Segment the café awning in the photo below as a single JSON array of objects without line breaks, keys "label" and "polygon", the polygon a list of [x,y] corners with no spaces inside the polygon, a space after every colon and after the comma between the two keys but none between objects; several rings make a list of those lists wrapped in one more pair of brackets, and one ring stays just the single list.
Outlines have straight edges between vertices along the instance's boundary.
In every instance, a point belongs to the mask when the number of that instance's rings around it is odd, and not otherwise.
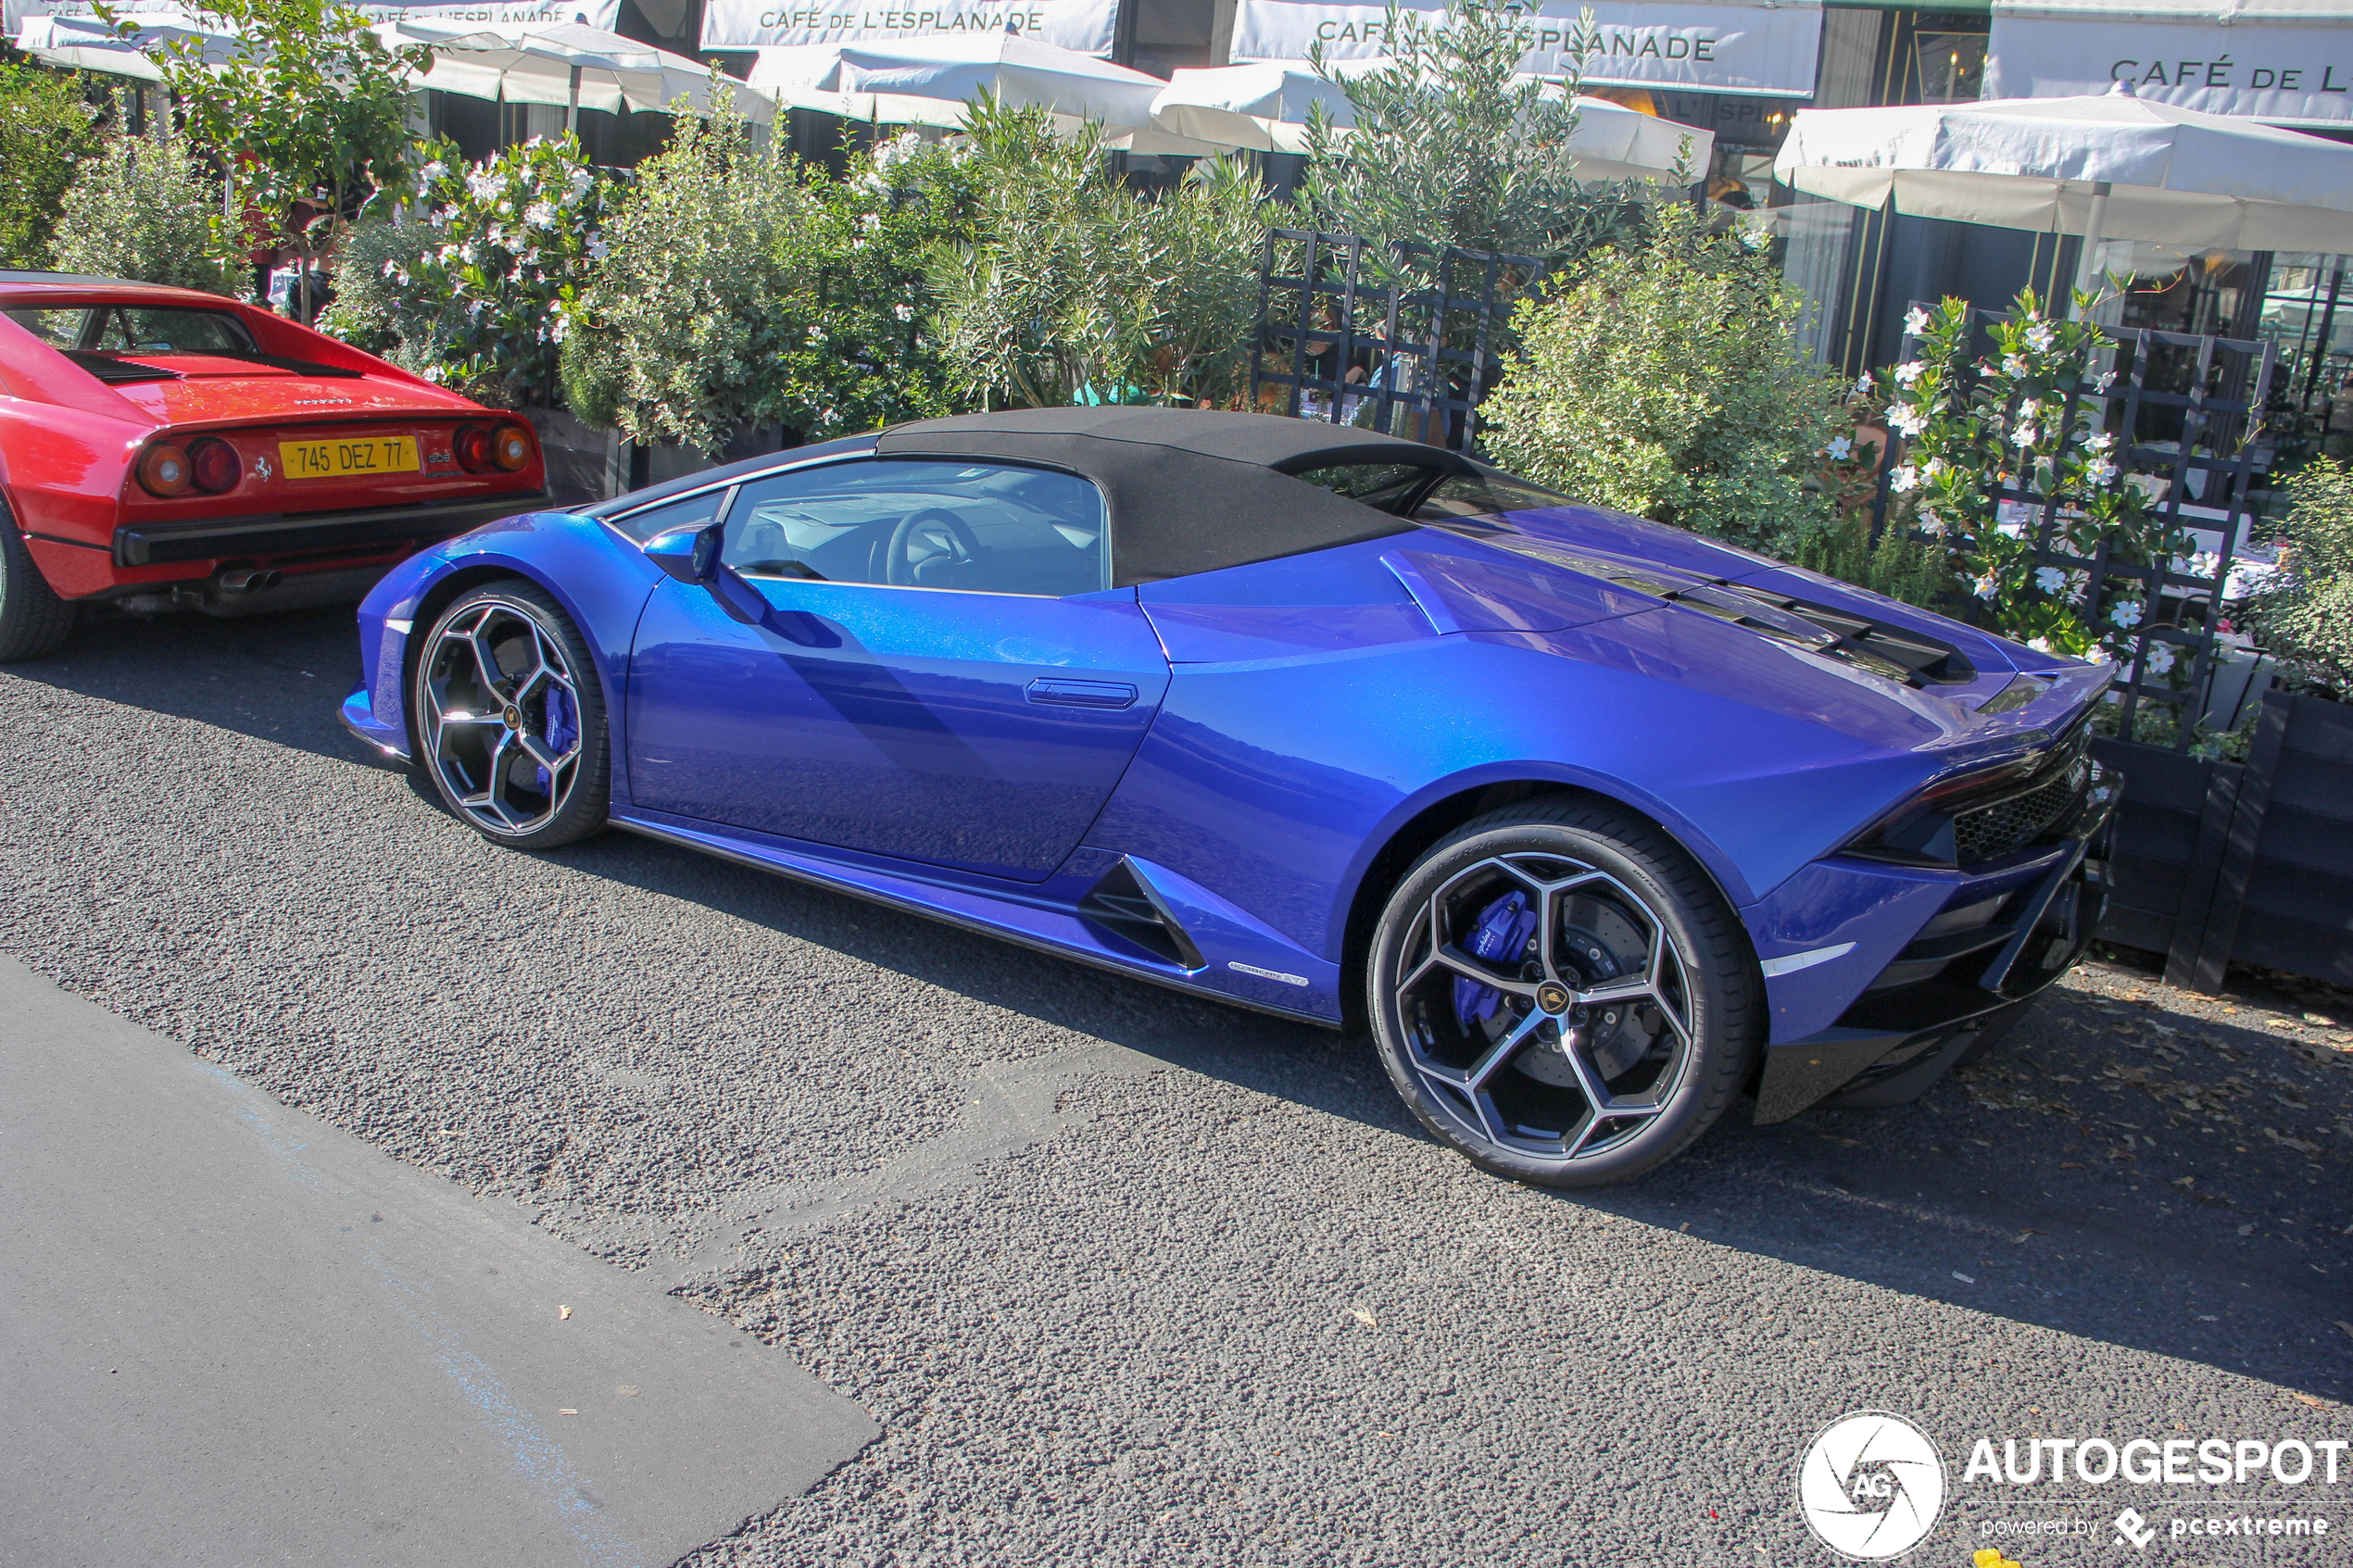
[{"label": "caf\u00e9 awning", "polygon": [[1984,83],[1986,97],[2045,97],[2103,93],[2114,82],[2126,82],[2145,101],[2284,124],[2331,127],[2353,125],[2353,0],[1994,0]]}]

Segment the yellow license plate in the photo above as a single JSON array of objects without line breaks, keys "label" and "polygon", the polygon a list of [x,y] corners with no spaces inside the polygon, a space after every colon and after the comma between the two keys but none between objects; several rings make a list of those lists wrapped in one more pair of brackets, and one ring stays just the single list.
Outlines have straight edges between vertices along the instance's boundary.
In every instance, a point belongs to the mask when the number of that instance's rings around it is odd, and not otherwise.
[{"label": "yellow license plate", "polygon": [[406,436],[373,437],[281,443],[279,446],[284,475],[290,480],[300,480],[419,470],[421,465],[416,439]]}]

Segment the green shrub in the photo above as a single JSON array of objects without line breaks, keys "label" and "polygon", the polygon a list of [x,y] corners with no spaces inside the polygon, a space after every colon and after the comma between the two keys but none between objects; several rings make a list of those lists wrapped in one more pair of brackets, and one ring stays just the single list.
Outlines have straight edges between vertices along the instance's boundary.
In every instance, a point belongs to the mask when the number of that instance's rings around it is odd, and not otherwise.
[{"label": "green shrub", "polygon": [[1256,182],[1234,160],[1214,160],[1157,199],[1141,198],[1111,173],[1099,126],[1058,137],[1042,110],[1006,110],[983,100],[970,109],[964,173],[975,203],[970,240],[940,249],[930,270],[946,358],[958,395],[985,406],[1058,406],[1084,396],[1222,404],[1242,383],[1257,304],[1257,264],[1266,226]]},{"label": "green shrub", "polygon": [[[1315,227],[1376,241],[1370,261],[1385,270],[1387,241],[1402,239],[1549,257],[1577,255],[1604,241],[1630,239],[1645,225],[1647,199],[1625,188],[1580,185],[1567,144],[1577,119],[1569,102],[1580,84],[1576,61],[1597,42],[1585,17],[1562,61],[1568,69],[1557,93],[1515,76],[1528,46],[1529,6],[1495,0],[1448,0],[1442,15],[1431,19],[1392,3],[1386,16],[1390,64],[1378,69],[1332,78],[1349,98],[1355,120],[1353,132],[1336,132],[1320,104],[1311,110],[1302,203]],[[1313,54],[1318,70],[1326,69],[1319,44]]]},{"label": "green shrub", "polygon": [[2353,466],[2322,458],[2292,481],[2281,573],[2247,604],[2247,617],[2269,650],[2289,664],[2304,684],[2322,688],[2342,698],[2353,693]]},{"label": "green shrub", "polygon": [[1786,555],[1833,520],[1831,507],[1809,479],[1836,436],[1852,431],[1839,383],[1796,351],[1790,332],[1804,306],[1766,253],[1740,232],[1712,233],[1687,207],[1660,207],[1651,238],[1596,250],[1556,294],[1521,306],[1513,321],[1521,344],[1482,410],[1485,445],[1497,462],[1587,502],[1624,510],[1770,553]]},{"label": "green shrub", "polygon": [[562,385],[573,409],[592,422],[615,424],[635,442],[674,440],[714,452],[737,430],[782,424],[812,441],[949,410],[945,378],[927,319],[922,271],[935,244],[965,232],[970,195],[954,157],[905,136],[862,157],[847,181],[834,181],[796,162],[780,137],[758,145],[723,92],[710,121],[682,119],[671,147],[640,168],[637,181],[606,221],[608,255],[563,316]]},{"label": "green shrub", "polygon": [[1875,545],[1870,541],[1869,511],[1862,511],[1835,525],[1802,535],[1793,555],[1796,564],[1903,602],[1941,612],[1949,611],[1957,582],[1940,549],[1916,538],[1901,527],[1886,527]]},{"label": "green shrub", "polygon": [[63,200],[63,214],[51,245],[56,266],[63,270],[191,288],[234,297],[248,292],[249,268],[219,221],[220,199],[218,188],[178,144],[142,136],[120,135],[107,138],[100,151],[82,164]]},{"label": "green shrub", "polygon": [[61,204],[79,161],[93,155],[101,144],[94,111],[85,99],[82,77],[0,60],[0,267],[44,269],[51,264],[51,236],[62,211]]}]

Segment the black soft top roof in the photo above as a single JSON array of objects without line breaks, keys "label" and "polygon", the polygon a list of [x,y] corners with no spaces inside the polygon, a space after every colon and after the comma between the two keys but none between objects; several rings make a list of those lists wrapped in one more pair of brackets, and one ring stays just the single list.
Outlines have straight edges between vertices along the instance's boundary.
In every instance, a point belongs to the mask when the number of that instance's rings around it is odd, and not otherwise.
[{"label": "black soft top roof", "polygon": [[1015,410],[953,417],[890,427],[875,442],[882,458],[992,458],[1033,462],[1070,470],[1095,482],[1107,498],[1114,583],[1124,586],[1240,565],[1406,532],[1413,523],[1289,477],[1290,472],[1334,464],[1390,461],[1461,472],[1478,471],[1469,460],[1442,448],[1345,426],[1263,415],[1154,408],[1103,407]]}]

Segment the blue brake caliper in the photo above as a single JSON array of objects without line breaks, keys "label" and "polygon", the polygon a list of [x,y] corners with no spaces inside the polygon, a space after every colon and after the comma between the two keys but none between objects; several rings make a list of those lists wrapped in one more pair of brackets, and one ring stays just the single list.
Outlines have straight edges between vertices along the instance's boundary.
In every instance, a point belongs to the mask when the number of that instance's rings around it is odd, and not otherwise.
[{"label": "blue brake caliper", "polygon": [[[1525,892],[1516,891],[1489,904],[1479,914],[1465,947],[1472,956],[1495,964],[1500,969],[1515,968],[1536,928],[1539,919]],[[1491,1018],[1503,998],[1501,990],[1465,976],[1453,980],[1453,1002],[1459,1024],[1466,1030]]]},{"label": "blue brake caliper", "polygon": [[[550,684],[546,698],[546,737],[551,750],[559,757],[566,755],[579,740],[578,720],[571,696],[562,686]],[[553,779],[548,770],[543,767],[535,770],[537,787],[543,795],[550,793]]]}]

